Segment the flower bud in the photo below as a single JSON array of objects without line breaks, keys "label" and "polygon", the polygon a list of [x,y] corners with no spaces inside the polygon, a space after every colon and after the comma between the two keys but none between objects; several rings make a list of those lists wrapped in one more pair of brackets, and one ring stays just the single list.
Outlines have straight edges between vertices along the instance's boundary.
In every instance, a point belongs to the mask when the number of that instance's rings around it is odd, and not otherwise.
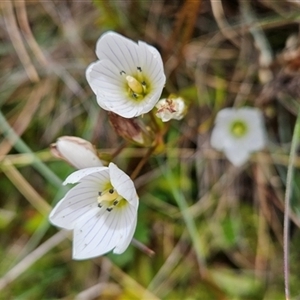
[{"label": "flower bud", "polygon": [[163,122],[167,122],[171,120],[172,119],[181,120],[183,117],[185,113],[186,107],[183,99],[180,97],[175,98],[170,96],[169,98],[159,100],[157,104],[156,105],[157,110],[156,115],[157,117],[162,119]]},{"label": "flower bud", "polygon": [[98,158],[96,149],[94,147],[91,143],[81,138],[73,136],[63,136],[58,139],[56,143],[50,145],[50,149],[53,156],[64,160],[78,169],[103,166],[102,161]]},{"label": "flower bud", "polygon": [[148,146],[152,143],[151,132],[146,128],[142,122],[139,122],[139,120],[135,118],[127,119],[129,118],[124,118],[112,112],[108,112],[109,119],[117,134],[127,140],[144,146]]}]

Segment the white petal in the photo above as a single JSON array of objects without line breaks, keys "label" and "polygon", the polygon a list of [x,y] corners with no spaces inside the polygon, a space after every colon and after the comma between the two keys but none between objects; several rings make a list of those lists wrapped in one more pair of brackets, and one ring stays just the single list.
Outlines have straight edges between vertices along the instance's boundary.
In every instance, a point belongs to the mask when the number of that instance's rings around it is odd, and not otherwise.
[{"label": "white petal", "polygon": [[[117,106],[117,102],[112,106],[111,104],[111,110],[121,116],[125,118],[131,118],[139,116],[148,112],[152,109],[154,105],[157,100],[157,98],[152,99],[148,94],[143,100],[139,102],[135,102],[131,99],[128,98],[125,102],[123,102],[121,106]],[[149,100],[153,100],[150,103]]]},{"label": "white petal", "polygon": [[109,101],[107,97],[107,95],[101,94],[103,95],[98,95],[97,100],[98,103],[101,108],[105,109],[105,106],[108,111],[111,111],[125,118],[132,118],[137,115],[138,115],[138,108],[134,102],[130,99],[127,97],[122,96],[122,97],[117,98],[113,98]]},{"label": "white petal", "polygon": [[[137,222],[137,214],[134,214],[136,215],[132,218],[133,217],[129,215],[127,220],[128,223],[130,219],[132,222],[131,227],[132,228],[128,229],[128,234],[122,236],[119,242],[116,246],[113,251],[113,253],[117,254],[121,254],[127,249],[129,245],[132,240],[136,228]],[[126,228],[128,228],[127,226]]]},{"label": "white petal", "polygon": [[158,88],[162,89],[165,83],[166,79],[164,72],[162,59],[160,53],[153,47],[143,42],[139,41],[139,48],[141,59],[141,66],[144,74],[145,73],[149,78],[149,80],[156,90]]},{"label": "white petal", "polygon": [[167,98],[162,98],[164,99],[160,99],[155,106],[157,109],[160,109],[166,106],[167,104]]},{"label": "white petal", "polygon": [[124,117],[129,118],[148,112],[154,106],[152,105],[148,110],[149,102],[153,94],[149,94],[144,100],[140,102],[136,102],[129,97],[127,89],[127,84],[126,80],[124,76],[120,75],[120,71],[117,70],[113,63],[107,60],[102,60],[98,62],[93,64],[88,68],[87,75],[87,79],[91,87],[97,96],[97,101],[99,105],[104,109],[114,112]]},{"label": "white petal", "polygon": [[119,209],[116,207],[110,212],[104,209],[100,209],[98,213],[87,218],[82,218],[79,223],[76,224],[74,232],[73,251],[73,258],[78,260],[90,258],[102,255],[114,249],[121,241],[126,240],[128,235],[131,231],[132,223],[134,220],[134,215],[131,214],[131,218],[129,220],[127,214],[123,212],[128,208]]},{"label": "white petal", "polygon": [[142,113],[144,113],[148,112],[153,109],[153,108],[159,99],[161,95],[163,87],[162,87],[158,89],[153,91],[146,95],[146,96],[143,101],[142,106]]},{"label": "white petal", "polygon": [[105,103],[103,95],[97,95],[97,102],[100,107],[107,111],[111,111],[109,107],[107,107],[107,105]]},{"label": "white petal", "polygon": [[110,85],[105,92],[109,93],[111,92],[125,90],[126,79],[121,73],[120,75],[120,70],[116,67],[114,63],[108,60],[102,60],[91,64],[86,71],[86,78],[92,89],[96,95],[103,89],[103,84],[110,84]]},{"label": "white petal", "polygon": [[218,124],[224,124],[228,125],[228,121],[229,122],[235,118],[237,109],[231,108],[225,108],[218,112],[218,113],[216,117],[215,123]]},{"label": "white petal", "polygon": [[[218,150],[222,150],[226,141],[226,138],[228,138],[228,132],[225,126],[220,126],[217,124],[216,124],[212,131],[211,138],[210,142],[212,147]],[[231,138],[230,136],[229,138]]]},{"label": "white petal", "polygon": [[228,148],[224,149],[224,152],[226,156],[231,163],[236,166],[240,166],[244,164],[249,158],[249,151],[248,153],[247,149],[242,148],[238,148],[234,147],[236,148]]},{"label": "white petal", "polygon": [[95,64],[97,64],[97,62],[94,62],[90,64],[86,70],[86,78],[91,88],[95,94],[97,94],[97,90],[98,90],[97,86],[92,83],[93,79],[91,78],[91,74],[94,68]]},{"label": "white petal", "polygon": [[257,128],[255,125],[254,128],[251,124],[252,128],[249,128],[249,132],[247,134],[244,138],[237,139],[234,141],[237,148],[241,147],[248,150],[250,152],[251,152],[263,149],[265,145],[266,140],[265,137],[264,132],[261,128]]},{"label": "white petal", "polygon": [[247,138],[248,147],[247,148],[251,151],[255,151],[260,150],[264,148],[266,144],[266,135],[262,113],[258,109],[252,108],[242,108],[240,113],[241,117],[247,122],[249,128],[249,132],[245,138],[246,139]]},{"label": "white petal", "polygon": [[[144,57],[148,54],[145,55],[146,50],[149,54],[150,52],[153,57],[153,59],[157,60],[160,64],[160,65],[163,69],[163,64],[160,53],[159,52],[156,48],[142,41],[139,41],[138,44],[140,49],[142,49],[144,53],[143,55]],[[147,63],[147,60],[146,61]]]},{"label": "white petal", "polygon": [[101,36],[98,41],[96,47],[96,54],[100,60],[105,59],[112,61],[118,69],[119,72],[123,70],[127,73],[132,73],[136,72],[138,66],[140,66],[139,58],[137,54],[138,52],[138,45],[131,40],[121,35],[114,32],[107,32]]},{"label": "white petal", "polygon": [[183,99],[179,97],[174,100],[176,104],[176,112],[174,114],[173,118],[177,120],[181,120],[184,116],[185,107],[185,103]]},{"label": "white petal", "polygon": [[124,105],[124,106],[119,108],[118,112],[114,111],[123,117],[128,118],[132,118],[147,113],[151,110],[152,110],[155,105],[161,94],[161,90],[157,91],[152,91],[151,93],[147,94],[143,100],[139,102],[135,102],[131,100]]},{"label": "white petal", "polygon": [[79,182],[81,179],[90,174],[103,171],[109,169],[106,167],[93,167],[91,168],[87,168],[79,170],[76,171],[69,175],[63,183],[63,185],[69,184],[73,184]]},{"label": "white petal", "polygon": [[162,120],[162,122],[167,122],[171,120],[172,118],[172,113],[170,111],[166,110],[159,112],[156,113],[156,116]]},{"label": "white petal", "polygon": [[133,182],[128,175],[118,168],[115,164],[111,163],[110,162],[109,167],[110,179],[113,186],[117,191],[119,195],[120,195],[125,199],[132,205],[137,208],[138,204],[138,198],[135,187]]},{"label": "white petal", "polygon": [[263,123],[263,116],[260,110],[255,108],[249,107],[244,107],[236,110],[236,115],[247,122],[251,123],[249,124],[259,122]]},{"label": "white petal", "polygon": [[50,214],[49,219],[51,223],[59,227],[67,229],[73,229],[75,224],[77,220],[92,209],[97,207],[98,185],[95,183],[88,183],[80,183],[69,191],[63,199],[59,201]]},{"label": "white petal", "polygon": [[127,94],[122,94],[119,90],[115,90],[108,93],[109,85],[105,83],[102,83],[103,89],[98,91],[97,98],[97,102],[102,108],[107,110],[112,111],[125,118],[132,118],[146,113],[153,109],[162,92],[162,88],[157,91],[154,90],[145,96],[145,97],[142,101],[136,102],[130,98],[129,98]]}]

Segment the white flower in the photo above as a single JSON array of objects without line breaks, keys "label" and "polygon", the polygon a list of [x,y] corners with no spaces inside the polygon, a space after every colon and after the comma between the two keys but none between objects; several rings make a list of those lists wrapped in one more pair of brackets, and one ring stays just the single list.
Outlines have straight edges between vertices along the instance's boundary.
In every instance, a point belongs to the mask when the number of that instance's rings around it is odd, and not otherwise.
[{"label": "white flower", "polygon": [[180,97],[176,98],[173,98],[161,99],[156,105],[157,110],[156,115],[157,117],[161,118],[163,122],[167,122],[171,120],[172,119],[180,120],[183,118],[185,110],[185,105],[184,100]]},{"label": "white flower", "polygon": [[50,149],[52,154],[56,157],[65,160],[78,169],[81,169],[91,167],[103,166],[102,161],[98,158],[96,149],[94,147],[91,143],[81,138],[73,136],[63,136],[58,138],[56,143],[50,145]]},{"label": "white flower", "polygon": [[86,259],[102,255],[112,250],[117,254],[121,254],[126,250],[132,239],[136,226],[137,220],[138,198],[132,179],[111,162],[108,167],[96,167],[79,170],[73,173],[65,180],[64,184],[73,183],[77,183],[54,208],[50,214],[49,219],[56,226],[69,230],[74,230],[73,235],[73,258],[78,260],[82,259]]},{"label": "white flower", "polygon": [[102,35],[97,42],[96,53],[99,60],[91,64],[87,69],[86,74],[87,80],[93,91],[96,95],[98,104],[104,109],[115,113],[126,118],[130,118],[138,116],[148,112],[154,107],[160,96],[166,80],[164,73],[162,60],[159,52],[153,47],[139,40],[138,44],[114,32],[107,32]]},{"label": "white flower", "polygon": [[230,162],[236,166],[240,166],[248,160],[251,152],[263,149],[266,143],[266,138],[262,112],[255,108],[246,107],[238,109],[230,108],[226,108],[218,112],[215,122],[215,126],[212,133],[211,140],[211,144],[215,149],[223,151]]}]

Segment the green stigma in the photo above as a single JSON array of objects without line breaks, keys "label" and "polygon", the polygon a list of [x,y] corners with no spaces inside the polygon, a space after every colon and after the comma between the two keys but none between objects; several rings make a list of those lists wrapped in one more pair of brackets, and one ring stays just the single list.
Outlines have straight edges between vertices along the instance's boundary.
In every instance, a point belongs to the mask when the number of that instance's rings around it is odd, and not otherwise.
[{"label": "green stigma", "polygon": [[235,120],[235,121],[231,123],[230,130],[230,131],[234,136],[238,138],[242,137],[246,134],[248,130],[247,126],[244,121],[239,120]]}]

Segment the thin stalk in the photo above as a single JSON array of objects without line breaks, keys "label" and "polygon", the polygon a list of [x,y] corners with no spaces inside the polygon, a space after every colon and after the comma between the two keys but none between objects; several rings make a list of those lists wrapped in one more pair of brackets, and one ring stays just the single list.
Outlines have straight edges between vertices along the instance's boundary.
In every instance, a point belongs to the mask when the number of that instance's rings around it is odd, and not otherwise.
[{"label": "thin stalk", "polygon": [[289,219],[290,211],[290,201],[292,193],[292,188],[294,169],[294,164],[296,155],[297,147],[300,141],[300,109],[299,109],[297,118],[293,134],[288,167],[286,185],[285,198],[285,202],[284,225],[283,241],[284,263],[284,276],[285,292],[285,296],[286,300],[290,300],[289,279],[289,229],[290,223]]},{"label": "thin stalk", "polygon": [[151,155],[155,150],[155,147],[150,147],[152,148],[149,148],[146,154],[140,161],[132,173],[130,177],[131,177],[132,180],[136,179],[136,178],[139,174],[142,168],[146,163],[149,159]]},{"label": "thin stalk", "polygon": [[133,238],[131,242],[131,244],[144,253],[150,257],[153,257],[155,254],[155,252],[148,247],[146,245],[139,241],[134,238]]},{"label": "thin stalk", "polygon": [[152,126],[151,126],[154,132],[158,133],[159,131],[160,133],[161,128],[159,127],[162,127],[158,124],[158,120],[157,118],[154,114],[153,110],[149,112],[149,114],[151,121],[151,125],[154,125]]}]

